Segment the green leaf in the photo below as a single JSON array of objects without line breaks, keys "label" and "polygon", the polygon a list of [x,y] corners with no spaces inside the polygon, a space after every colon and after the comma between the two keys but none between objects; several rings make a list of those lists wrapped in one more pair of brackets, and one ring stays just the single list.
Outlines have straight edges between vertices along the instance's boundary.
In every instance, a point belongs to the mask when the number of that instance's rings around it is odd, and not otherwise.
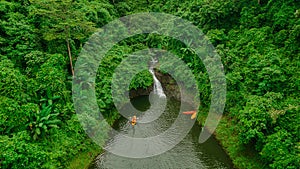
[{"label": "green leaf", "polygon": [[36,128],[36,134],[39,135],[41,134],[40,128]]}]

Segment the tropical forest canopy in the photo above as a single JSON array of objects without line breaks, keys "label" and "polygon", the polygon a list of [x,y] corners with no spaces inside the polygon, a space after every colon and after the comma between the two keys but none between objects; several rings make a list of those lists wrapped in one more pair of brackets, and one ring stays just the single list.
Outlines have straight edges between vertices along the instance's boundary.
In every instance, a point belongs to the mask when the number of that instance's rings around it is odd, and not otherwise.
[{"label": "tropical forest canopy", "polygon": [[[0,7],[0,161],[0,168],[10,169],[31,168],[66,168],[78,154],[95,149],[102,151],[86,135],[76,116],[72,101],[72,77],[74,73],[74,64],[84,44],[92,34],[100,30],[102,26],[119,17],[140,12],[162,12],[181,17],[191,22],[204,32],[215,47],[221,57],[226,76],[227,86],[226,106],[224,114],[230,131],[228,136],[237,139],[224,147],[237,168],[253,168],[294,169],[299,168],[300,160],[299,122],[300,84],[300,1],[294,0],[121,0],[0,0]],[[168,37],[151,34],[143,34],[122,40],[109,51],[99,67],[96,82],[97,100],[100,110],[111,125],[119,116],[114,106],[111,94],[111,81],[114,70],[126,55],[139,50],[151,47],[164,49],[173,52],[191,68],[198,83],[202,108],[208,110],[210,105],[211,89],[209,78],[206,69],[201,61],[190,48],[182,43]],[[150,72],[145,71],[139,73],[132,81],[129,89],[148,88],[153,82]],[[103,131],[103,143],[108,134]]]}]

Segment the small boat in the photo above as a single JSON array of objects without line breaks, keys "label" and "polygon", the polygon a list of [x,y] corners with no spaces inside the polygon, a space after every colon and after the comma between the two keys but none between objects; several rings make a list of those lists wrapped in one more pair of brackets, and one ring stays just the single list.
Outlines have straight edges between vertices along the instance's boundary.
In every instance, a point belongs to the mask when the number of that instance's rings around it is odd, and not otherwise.
[{"label": "small boat", "polygon": [[196,113],[195,109],[194,111],[189,111],[183,112],[183,114],[187,114],[187,115],[191,114],[195,114]]},{"label": "small boat", "polygon": [[189,115],[193,115],[191,117],[191,119],[195,119],[197,116],[197,111],[193,110],[194,111],[188,111],[182,113],[184,114]]}]

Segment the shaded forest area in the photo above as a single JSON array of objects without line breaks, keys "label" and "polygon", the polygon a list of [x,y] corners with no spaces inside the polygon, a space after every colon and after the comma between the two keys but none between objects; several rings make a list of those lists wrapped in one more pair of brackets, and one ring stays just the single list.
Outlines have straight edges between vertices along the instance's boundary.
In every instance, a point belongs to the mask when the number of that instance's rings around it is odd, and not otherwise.
[{"label": "shaded forest area", "polygon": [[[237,168],[256,168],[293,169],[300,168],[299,104],[300,90],[300,0],[294,0],[167,0],[72,0],[1,0],[0,5],[0,149],[0,168],[18,169],[23,168],[68,168],[71,162],[84,152],[92,158],[102,150],[90,140],[82,128],[75,114],[71,96],[73,68],[80,51],[90,35],[112,20],[130,14],[141,12],[164,12],[181,17],[191,22],[203,31],[213,44],[221,57],[226,75],[227,85],[227,97],[224,120],[216,134],[224,137],[219,138]],[[167,37],[149,34],[132,37],[121,42],[110,51],[98,70],[96,91],[100,109],[111,125],[119,116],[114,107],[110,87],[113,71],[126,55],[147,47],[154,47],[169,50],[178,55],[193,71],[198,83],[203,110],[208,109],[210,102],[210,85],[208,75],[201,61],[192,50],[182,44]],[[131,89],[144,88],[152,85],[152,78],[150,72],[140,72],[131,83]],[[107,137],[107,133],[103,132],[103,140]]]}]

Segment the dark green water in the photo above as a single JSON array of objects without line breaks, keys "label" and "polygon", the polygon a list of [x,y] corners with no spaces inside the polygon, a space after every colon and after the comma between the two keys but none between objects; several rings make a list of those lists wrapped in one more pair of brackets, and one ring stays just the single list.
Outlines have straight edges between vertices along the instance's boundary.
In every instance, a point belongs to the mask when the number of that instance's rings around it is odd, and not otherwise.
[{"label": "dark green water", "polygon": [[[131,158],[123,157],[106,152],[98,156],[91,168],[100,169],[148,169],[203,169],[228,169],[233,167],[231,161],[216,140],[212,136],[209,140],[202,144],[197,143],[201,128],[199,125],[195,124],[187,136],[178,144],[170,150],[162,154],[146,158]],[[128,120],[124,118],[119,120],[114,127],[117,130],[121,133],[129,135],[133,137],[147,137],[156,135],[164,131],[169,128],[177,117],[180,107],[180,102],[173,100],[168,100],[166,108],[163,114],[157,119],[147,124],[140,124],[132,128],[128,122]],[[137,109],[143,111],[149,109],[150,105],[148,97],[139,97],[132,100],[132,105]],[[117,134],[111,138],[108,142],[117,142],[119,138]],[[131,151],[136,152],[140,151],[134,148],[134,145]],[[140,114],[141,119],[144,114]]]}]

